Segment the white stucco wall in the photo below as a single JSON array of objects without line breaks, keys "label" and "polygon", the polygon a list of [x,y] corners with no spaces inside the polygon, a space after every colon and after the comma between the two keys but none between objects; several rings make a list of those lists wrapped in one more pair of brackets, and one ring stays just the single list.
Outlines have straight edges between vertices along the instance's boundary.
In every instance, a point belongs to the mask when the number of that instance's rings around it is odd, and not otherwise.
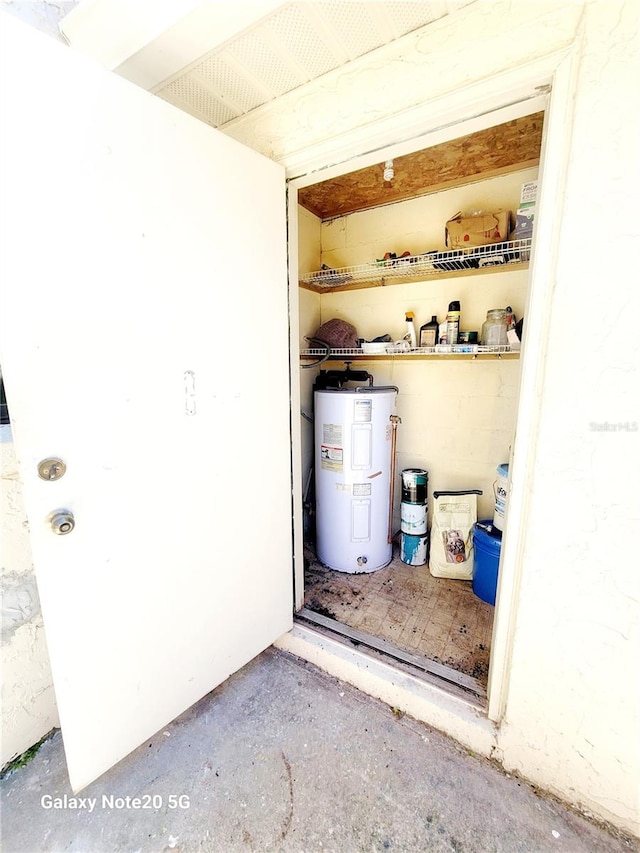
[{"label": "white stucco wall", "polygon": [[[3,424],[0,428],[0,513],[2,520],[0,590],[2,597],[2,627],[1,656],[2,676],[0,738],[0,768],[22,753],[59,724],[45,634],[32,561],[27,522],[10,426]],[[59,41],[63,41],[58,30],[59,21],[77,5],[78,0],[0,0],[0,11],[10,14]],[[43,145],[43,157],[47,147]]]},{"label": "white stucco wall", "polygon": [[638,4],[630,0],[593,0],[583,3],[478,3],[233,123],[225,129],[241,141],[286,164],[295,162],[306,147],[339,139],[430,99],[435,99],[538,58],[572,48],[576,59],[575,96],[566,128],[570,138],[566,197],[558,187],[561,222],[560,244],[552,291],[550,336],[542,366],[537,445],[522,555],[522,583],[517,597],[511,661],[504,714],[499,728],[497,757],[507,766],[575,805],[640,834],[638,758],[640,721],[637,676],[640,646],[638,626],[638,573],[630,546],[638,538],[637,500],[629,467],[639,456],[640,418],[637,397],[638,338],[632,327],[638,313],[635,257],[638,229],[635,211],[638,195]]},{"label": "white stucco wall", "polygon": [[0,0],[0,9],[20,19],[25,23],[44,33],[60,41],[64,41],[59,31],[59,22],[78,4],[79,0]]},{"label": "white stucco wall", "polygon": [[638,221],[621,219],[616,236],[601,228],[602,218],[617,220],[619,211],[634,207],[638,196],[638,3],[598,2],[586,6],[559,257],[555,282],[537,451],[524,553],[524,565],[507,703],[500,741],[505,764],[537,779],[548,779],[568,797],[603,815],[621,818],[638,833],[640,810],[640,722],[637,672],[640,659],[638,612],[639,577],[637,565],[618,544],[622,536],[637,541],[639,504],[629,465],[640,456],[640,408],[638,402],[638,337],[625,331],[626,318],[639,316],[637,274],[629,263],[638,251]]},{"label": "white stucco wall", "polygon": [[2,628],[1,647],[2,682],[1,701],[2,711],[0,767],[23,752],[59,724],[44,629],[33,568],[27,522],[10,426],[3,424],[0,428],[0,512],[2,519],[0,587],[2,595]]}]

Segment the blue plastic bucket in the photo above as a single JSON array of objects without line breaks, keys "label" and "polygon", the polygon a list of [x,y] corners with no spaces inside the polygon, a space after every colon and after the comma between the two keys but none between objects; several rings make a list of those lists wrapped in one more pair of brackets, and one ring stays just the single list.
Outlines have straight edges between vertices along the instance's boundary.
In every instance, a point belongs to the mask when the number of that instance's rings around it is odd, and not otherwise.
[{"label": "blue plastic bucket", "polygon": [[474,525],[474,531],[473,535],[475,551],[472,587],[475,595],[491,605],[495,605],[501,544],[501,538],[492,535],[486,530],[477,525],[491,526],[491,520],[485,520]]}]

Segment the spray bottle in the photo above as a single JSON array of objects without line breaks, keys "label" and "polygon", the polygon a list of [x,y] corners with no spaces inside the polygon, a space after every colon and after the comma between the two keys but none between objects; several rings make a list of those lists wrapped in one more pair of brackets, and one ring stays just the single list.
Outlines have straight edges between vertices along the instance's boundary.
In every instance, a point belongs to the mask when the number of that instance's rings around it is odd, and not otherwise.
[{"label": "spray bottle", "polygon": [[454,345],[458,343],[460,320],[460,302],[456,300],[449,303],[449,308],[447,316],[447,344],[452,344]]},{"label": "spray bottle", "polygon": [[415,349],[417,346],[417,339],[414,321],[414,313],[410,311],[405,313],[406,331],[404,339],[409,342],[411,349]]}]

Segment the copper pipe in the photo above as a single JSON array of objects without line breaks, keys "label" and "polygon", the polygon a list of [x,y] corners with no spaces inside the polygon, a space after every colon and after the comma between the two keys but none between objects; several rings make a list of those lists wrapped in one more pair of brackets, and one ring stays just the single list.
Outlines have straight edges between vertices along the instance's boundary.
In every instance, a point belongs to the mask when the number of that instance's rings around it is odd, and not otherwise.
[{"label": "copper pipe", "polygon": [[398,423],[401,423],[401,418],[396,415],[390,415],[390,420],[392,425],[391,448],[391,472],[390,483],[389,506],[388,544],[392,544],[393,540],[393,512],[394,506],[396,455],[396,447],[397,429]]}]

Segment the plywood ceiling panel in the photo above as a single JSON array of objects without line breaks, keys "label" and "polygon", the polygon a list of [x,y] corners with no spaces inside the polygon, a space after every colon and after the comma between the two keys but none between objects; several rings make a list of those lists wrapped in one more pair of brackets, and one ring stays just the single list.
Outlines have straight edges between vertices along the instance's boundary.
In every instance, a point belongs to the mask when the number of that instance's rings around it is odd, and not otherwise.
[{"label": "plywood ceiling panel", "polygon": [[298,198],[300,204],[323,220],[435,192],[458,185],[537,165],[539,161],[544,113],[539,112],[460,138],[394,159],[394,178],[389,187],[383,180],[384,162],[300,190]]}]

